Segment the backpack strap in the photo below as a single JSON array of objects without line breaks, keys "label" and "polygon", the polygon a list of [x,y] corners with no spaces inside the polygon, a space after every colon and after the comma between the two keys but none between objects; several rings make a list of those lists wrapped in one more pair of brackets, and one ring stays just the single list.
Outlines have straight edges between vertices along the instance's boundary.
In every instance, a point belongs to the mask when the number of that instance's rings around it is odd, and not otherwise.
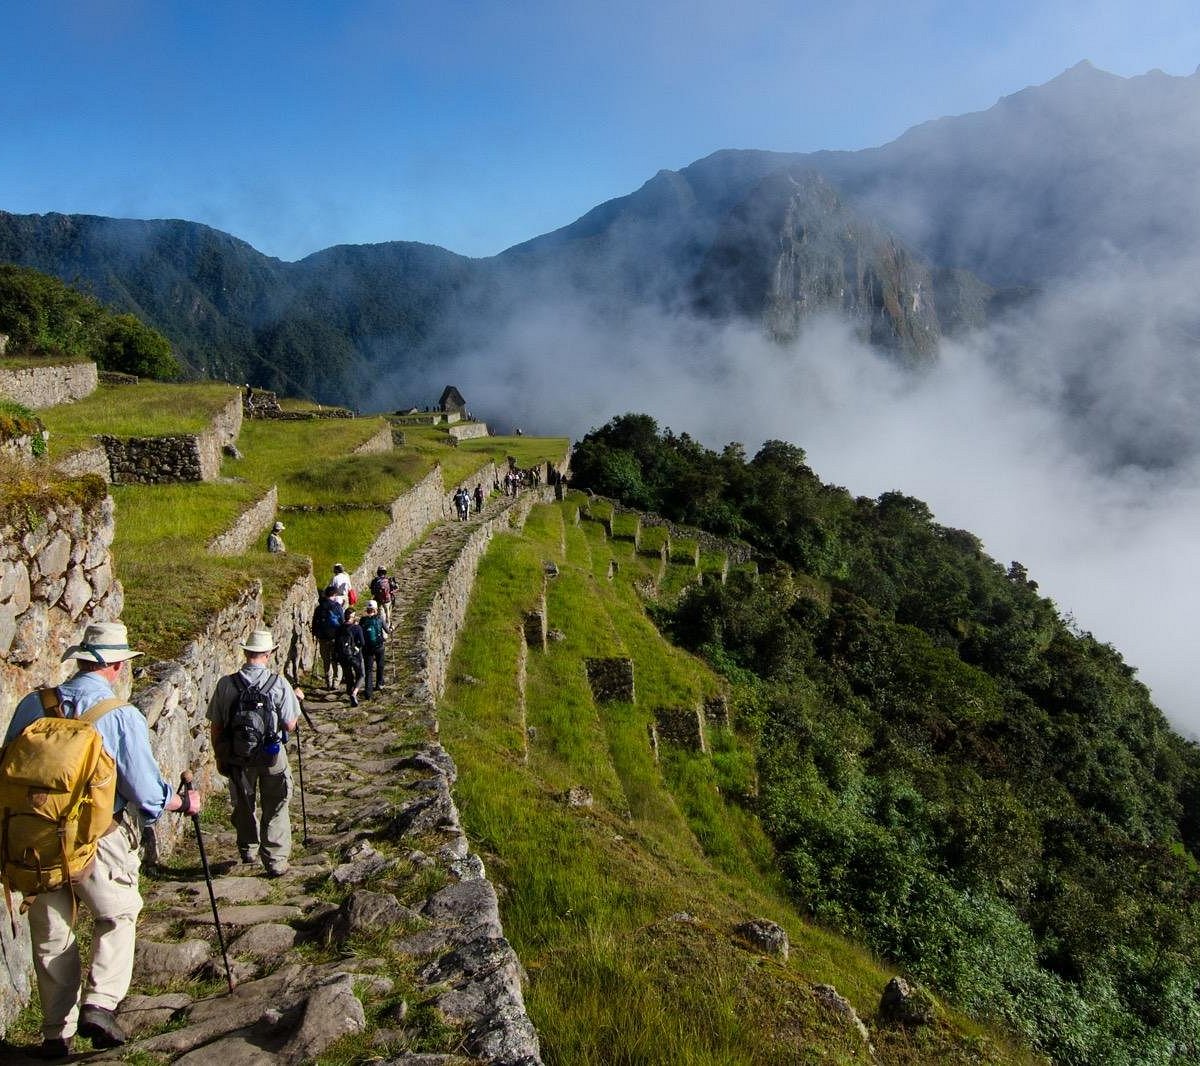
[{"label": "backpack strap", "polygon": [[63,717],[62,702],[61,695],[56,687],[47,687],[39,690],[39,697],[44,715],[48,717]]},{"label": "backpack strap", "polygon": [[126,705],[127,701],[118,697],[110,697],[93,705],[85,712],[79,716],[79,720],[86,721],[94,726],[99,720],[110,712]]}]

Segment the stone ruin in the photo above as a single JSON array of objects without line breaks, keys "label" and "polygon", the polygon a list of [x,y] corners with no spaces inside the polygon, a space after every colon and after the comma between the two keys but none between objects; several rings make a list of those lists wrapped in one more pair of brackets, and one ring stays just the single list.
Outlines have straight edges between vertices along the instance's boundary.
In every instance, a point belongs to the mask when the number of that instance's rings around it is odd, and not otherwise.
[{"label": "stone ruin", "polygon": [[596,703],[617,702],[633,703],[635,699],[633,661],[626,657],[611,657],[607,658],[585,658],[588,681]]},{"label": "stone ruin", "polygon": [[698,708],[663,708],[655,708],[654,714],[658,740],[706,754],[708,748],[705,733],[703,711]]}]

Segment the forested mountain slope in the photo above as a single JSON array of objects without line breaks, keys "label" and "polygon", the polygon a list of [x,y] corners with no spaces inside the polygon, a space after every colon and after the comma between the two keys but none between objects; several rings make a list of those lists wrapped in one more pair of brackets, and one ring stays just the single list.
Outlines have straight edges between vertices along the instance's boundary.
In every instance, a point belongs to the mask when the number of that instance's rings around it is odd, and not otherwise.
[{"label": "forested mountain slope", "polygon": [[1061,1063],[1159,1063],[1193,1061],[1200,1053],[1200,819],[1200,750],[1173,732],[1118,651],[1063,619],[1019,563],[1000,567],[969,532],[939,526],[921,501],[893,492],[871,501],[821,483],[794,445],[770,441],[749,461],[735,444],[719,454],[658,428],[648,416],[627,415],[590,434],[575,449],[576,484],[754,544],[763,573],[756,582],[697,586],[657,616],[667,633],[705,656],[737,686],[743,716],[756,734],[760,813],[792,895],[818,919],[858,936],[971,1011],[1005,1018]]}]

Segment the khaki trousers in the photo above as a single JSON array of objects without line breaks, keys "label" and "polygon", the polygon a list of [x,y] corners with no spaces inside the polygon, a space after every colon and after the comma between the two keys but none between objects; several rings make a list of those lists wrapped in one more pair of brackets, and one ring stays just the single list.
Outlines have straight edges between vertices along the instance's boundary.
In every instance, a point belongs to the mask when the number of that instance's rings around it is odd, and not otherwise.
[{"label": "khaki trousers", "polygon": [[91,965],[84,983],[80,955],[72,924],[71,892],[65,888],[37,896],[28,912],[36,977],[43,1014],[43,1038],[70,1038],[76,1033],[82,982],[83,1004],[115,1010],[128,992],[133,970],[136,921],[142,905],[138,882],[140,863],[140,830],[137,819],[126,813],[116,829],[100,840],[92,875],[75,887],[75,896],[94,916]]},{"label": "khaki trousers", "polygon": [[[288,803],[291,793],[291,775],[286,753],[281,752],[278,767],[230,767],[229,787],[233,810],[232,819],[236,833],[239,852],[242,856],[259,857],[267,870],[285,867],[290,856],[292,845]],[[261,811],[256,813],[256,799],[261,799]]]}]

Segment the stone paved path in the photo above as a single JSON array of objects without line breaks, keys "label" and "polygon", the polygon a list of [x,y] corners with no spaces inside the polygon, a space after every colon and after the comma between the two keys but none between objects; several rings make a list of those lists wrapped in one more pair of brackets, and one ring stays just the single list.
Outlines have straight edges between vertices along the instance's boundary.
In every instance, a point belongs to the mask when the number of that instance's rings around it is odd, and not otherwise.
[{"label": "stone paved path", "polygon": [[209,802],[202,825],[236,990],[229,992],[194,840],[144,883],[145,910],[140,921],[133,990],[118,1014],[132,1041],[123,1050],[87,1056],[89,1061],[155,1061],[236,1066],[313,1062],[331,1047],[340,1060],[419,1065],[481,1062],[529,1066],[539,1063],[537,1039],[522,1006],[520,963],[502,935],[495,892],[460,828],[450,791],[457,771],[434,737],[436,722],[424,679],[425,657],[417,643],[429,602],[473,529],[511,506],[512,500],[496,499],[468,523],[448,522],[434,529],[396,571],[401,586],[383,693],[351,709],[343,693],[308,686],[306,707],[317,729],[301,726],[307,842],[299,792],[301,767],[295,744],[290,745],[294,790],[291,813],[295,848],[288,873],[268,880],[259,866],[239,864],[226,803]]}]

